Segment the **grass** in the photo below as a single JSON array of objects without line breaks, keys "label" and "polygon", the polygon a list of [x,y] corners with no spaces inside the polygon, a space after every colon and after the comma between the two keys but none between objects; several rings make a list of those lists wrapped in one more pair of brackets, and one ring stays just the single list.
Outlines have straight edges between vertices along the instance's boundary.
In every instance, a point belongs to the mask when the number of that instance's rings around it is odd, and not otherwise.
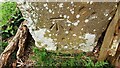
[{"label": "grass", "polygon": [[33,50],[34,54],[31,58],[32,60],[36,62],[35,65],[35,67],[44,66],[52,66],[59,67],[57,66],[65,67],[69,66],[70,67],[74,67],[74,66],[86,68],[107,68],[107,66],[110,66],[108,62],[98,62],[94,63],[94,60],[90,57],[85,56],[85,53],[75,54],[74,55],[68,54],[56,53],[48,52],[44,49],[41,50],[35,47],[33,47]]},{"label": "grass", "polygon": [[2,2],[4,3],[0,3],[0,17],[1,15],[0,20],[0,29],[2,32],[2,39],[5,39],[10,37],[16,34],[16,32],[22,20],[23,21],[24,20],[20,11],[17,7],[17,6],[16,2]]},{"label": "grass", "polygon": [[8,44],[8,42],[6,42],[0,41],[0,55],[2,52]]},{"label": "grass", "polygon": [[4,2],[6,3],[1,3],[0,6],[0,17],[1,15],[0,22],[0,26],[2,26],[6,24],[7,24],[7,23],[11,17],[15,14],[16,10],[16,3],[14,2]]}]

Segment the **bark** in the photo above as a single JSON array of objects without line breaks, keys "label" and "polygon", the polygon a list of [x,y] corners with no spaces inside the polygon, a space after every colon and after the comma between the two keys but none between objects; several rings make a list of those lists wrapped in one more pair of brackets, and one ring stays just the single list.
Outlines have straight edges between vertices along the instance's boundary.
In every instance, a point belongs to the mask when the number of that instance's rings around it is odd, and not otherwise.
[{"label": "bark", "polygon": [[[108,28],[103,41],[99,54],[98,61],[103,61],[108,57],[109,53],[109,51],[112,49],[110,48],[113,43],[114,39],[114,35],[116,30],[116,26],[118,23],[118,17],[119,19],[118,13],[119,15],[118,11],[119,10],[117,10],[115,15]],[[117,37],[117,39],[118,39],[118,38]],[[118,46],[118,45],[117,44],[117,46]]]},{"label": "bark", "polygon": [[[20,57],[22,52],[23,55],[24,51],[25,41],[27,37],[27,28],[23,25],[27,22],[25,21],[20,24],[22,25],[20,25],[18,30],[17,31],[16,35],[14,37],[5,49],[1,54],[0,57],[0,68],[4,67],[7,63],[9,58],[10,58],[10,56],[14,51],[17,47],[18,45],[19,48],[17,53],[17,57]],[[20,54],[20,52],[21,52],[21,53]]]},{"label": "bark", "polygon": [[[111,62],[111,64],[115,66],[115,68],[120,68],[120,28],[119,27],[120,27],[120,18],[118,22],[117,29],[116,29],[116,34],[115,34],[118,39],[119,42],[117,43],[118,45],[112,45],[113,48],[115,49],[111,50],[110,54],[113,54],[109,56],[108,56],[107,60],[109,60]],[[116,48],[117,48],[117,51]],[[116,50],[116,51],[115,50]],[[113,56],[114,55],[114,56]]]}]

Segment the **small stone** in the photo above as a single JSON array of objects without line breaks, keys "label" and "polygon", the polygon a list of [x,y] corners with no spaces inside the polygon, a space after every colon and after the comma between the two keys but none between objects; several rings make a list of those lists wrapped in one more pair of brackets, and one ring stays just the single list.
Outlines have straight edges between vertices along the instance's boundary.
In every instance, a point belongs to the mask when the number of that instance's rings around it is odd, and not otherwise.
[{"label": "small stone", "polygon": [[108,16],[108,14],[103,14],[106,16]]},{"label": "small stone", "polygon": [[73,34],[73,36],[78,36],[75,34]]},{"label": "small stone", "polygon": [[79,13],[77,16],[76,14],[76,18],[79,18],[80,17]]},{"label": "small stone", "polygon": [[54,20],[52,23],[53,24],[55,24]]},{"label": "small stone", "polygon": [[73,4],[73,1],[71,1],[71,4]]},{"label": "small stone", "polygon": [[48,30],[46,31],[50,33],[50,30]]},{"label": "small stone", "polygon": [[71,41],[70,44],[71,45],[72,45]]},{"label": "small stone", "polygon": [[111,20],[112,18],[113,17],[109,17],[108,20]]},{"label": "small stone", "polygon": [[47,10],[50,8],[46,7]]},{"label": "small stone", "polygon": [[45,7],[48,6],[47,3],[42,5]]},{"label": "small stone", "polygon": [[61,13],[59,16],[62,17]]},{"label": "small stone", "polygon": [[92,30],[95,32],[96,30],[97,29]]},{"label": "small stone", "polygon": [[64,32],[67,34],[70,32],[66,31]]},{"label": "small stone", "polygon": [[67,18],[67,15],[64,15],[64,18]]},{"label": "small stone", "polygon": [[87,5],[89,2],[90,1],[87,1]]},{"label": "small stone", "polygon": [[[55,43],[56,46],[58,43]],[[54,40],[56,40],[55,38]]]},{"label": "small stone", "polygon": [[55,36],[58,36],[58,34],[55,34]]},{"label": "small stone", "polygon": [[67,16],[67,19],[69,19],[69,16]]},{"label": "small stone", "polygon": [[85,22],[86,23],[90,20],[86,19]]},{"label": "small stone", "polygon": [[83,37],[79,36],[80,39]]},{"label": "small stone", "polygon": [[93,4],[93,1],[90,1],[90,4]]},{"label": "small stone", "polygon": [[60,3],[59,6],[60,8],[63,7],[63,3]]},{"label": "small stone", "polygon": [[66,25],[69,26],[71,26],[71,24]]},{"label": "small stone", "polygon": [[49,9],[49,13],[52,13],[52,11],[53,10]]},{"label": "small stone", "polygon": [[67,47],[69,46],[64,46],[65,49],[69,48]]},{"label": "small stone", "polygon": [[53,15],[55,12],[52,12]]},{"label": "small stone", "polygon": [[92,8],[89,8],[90,11]]},{"label": "small stone", "polygon": [[51,34],[48,35],[51,36]]},{"label": "small stone", "polygon": [[74,26],[76,26],[80,23],[78,22],[73,23]]},{"label": "small stone", "polygon": [[71,11],[72,14],[74,14],[74,11]]},{"label": "small stone", "polygon": [[66,8],[69,9],[69,7]]},{"label": "small stone", "polygon": [[117,5],[114,6],[117,7]]},{"label": "small stone", "polygon": [[80,29],[83,30],[83,28]]}]

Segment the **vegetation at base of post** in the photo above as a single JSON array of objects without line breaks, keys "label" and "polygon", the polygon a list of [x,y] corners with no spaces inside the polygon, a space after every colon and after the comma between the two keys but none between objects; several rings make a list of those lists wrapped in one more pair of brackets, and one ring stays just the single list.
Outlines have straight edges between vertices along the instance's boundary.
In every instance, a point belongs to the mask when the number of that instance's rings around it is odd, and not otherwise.
[{"label": "vegetation at base of post", "polygon": [[110,65],[107,61],[103,62],[98,62],[94,63],[94,60],[90,57],[85,56],[85,53],[76,54],[72,55],[74,54],[67,54],[57,53],[47,52],[46,49],[43,49],[41,50],[36,47],[31,48],[33,49],[34,55],[31,57],[30,57],[34,62],[35,60],[35,67],[38,66],[56,66],[54,67],[61,66],[61,67],[68,66],[73,67],[74,66],[83,67],[90,68],[94,67],[95,68],[104,68],[102,67],[107,68],[108,66],[112,68],[112,66],[110,66]]},{"label": "vegetation at base of post", "polygon": [[3,51],[8,44],[8,42],[6,42],[0,41],[0,53]]}]

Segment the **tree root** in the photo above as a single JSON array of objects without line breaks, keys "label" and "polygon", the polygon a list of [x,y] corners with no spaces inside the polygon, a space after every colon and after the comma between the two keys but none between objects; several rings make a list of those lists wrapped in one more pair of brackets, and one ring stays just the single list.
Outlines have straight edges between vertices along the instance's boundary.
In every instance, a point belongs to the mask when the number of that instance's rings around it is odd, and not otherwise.
[{"label": "tree root", "polygon": [[23,21],[19,27],[19,29],[17,31],[16,35],[14,37],[5,49],[1,54],[0,57],[0,68],[4,67],[8,62],[8,58],[9,59],[11,54],[14,52],[17,47],[19,48],[17,52],[17,56],[16,54],[17,59],[17,63],[20,63],[18,61],[22,59],[20,59],[24,54],[24,52],[25,42],[27,38],[28,29],[27,28],[25,25],[26,21]]}]

